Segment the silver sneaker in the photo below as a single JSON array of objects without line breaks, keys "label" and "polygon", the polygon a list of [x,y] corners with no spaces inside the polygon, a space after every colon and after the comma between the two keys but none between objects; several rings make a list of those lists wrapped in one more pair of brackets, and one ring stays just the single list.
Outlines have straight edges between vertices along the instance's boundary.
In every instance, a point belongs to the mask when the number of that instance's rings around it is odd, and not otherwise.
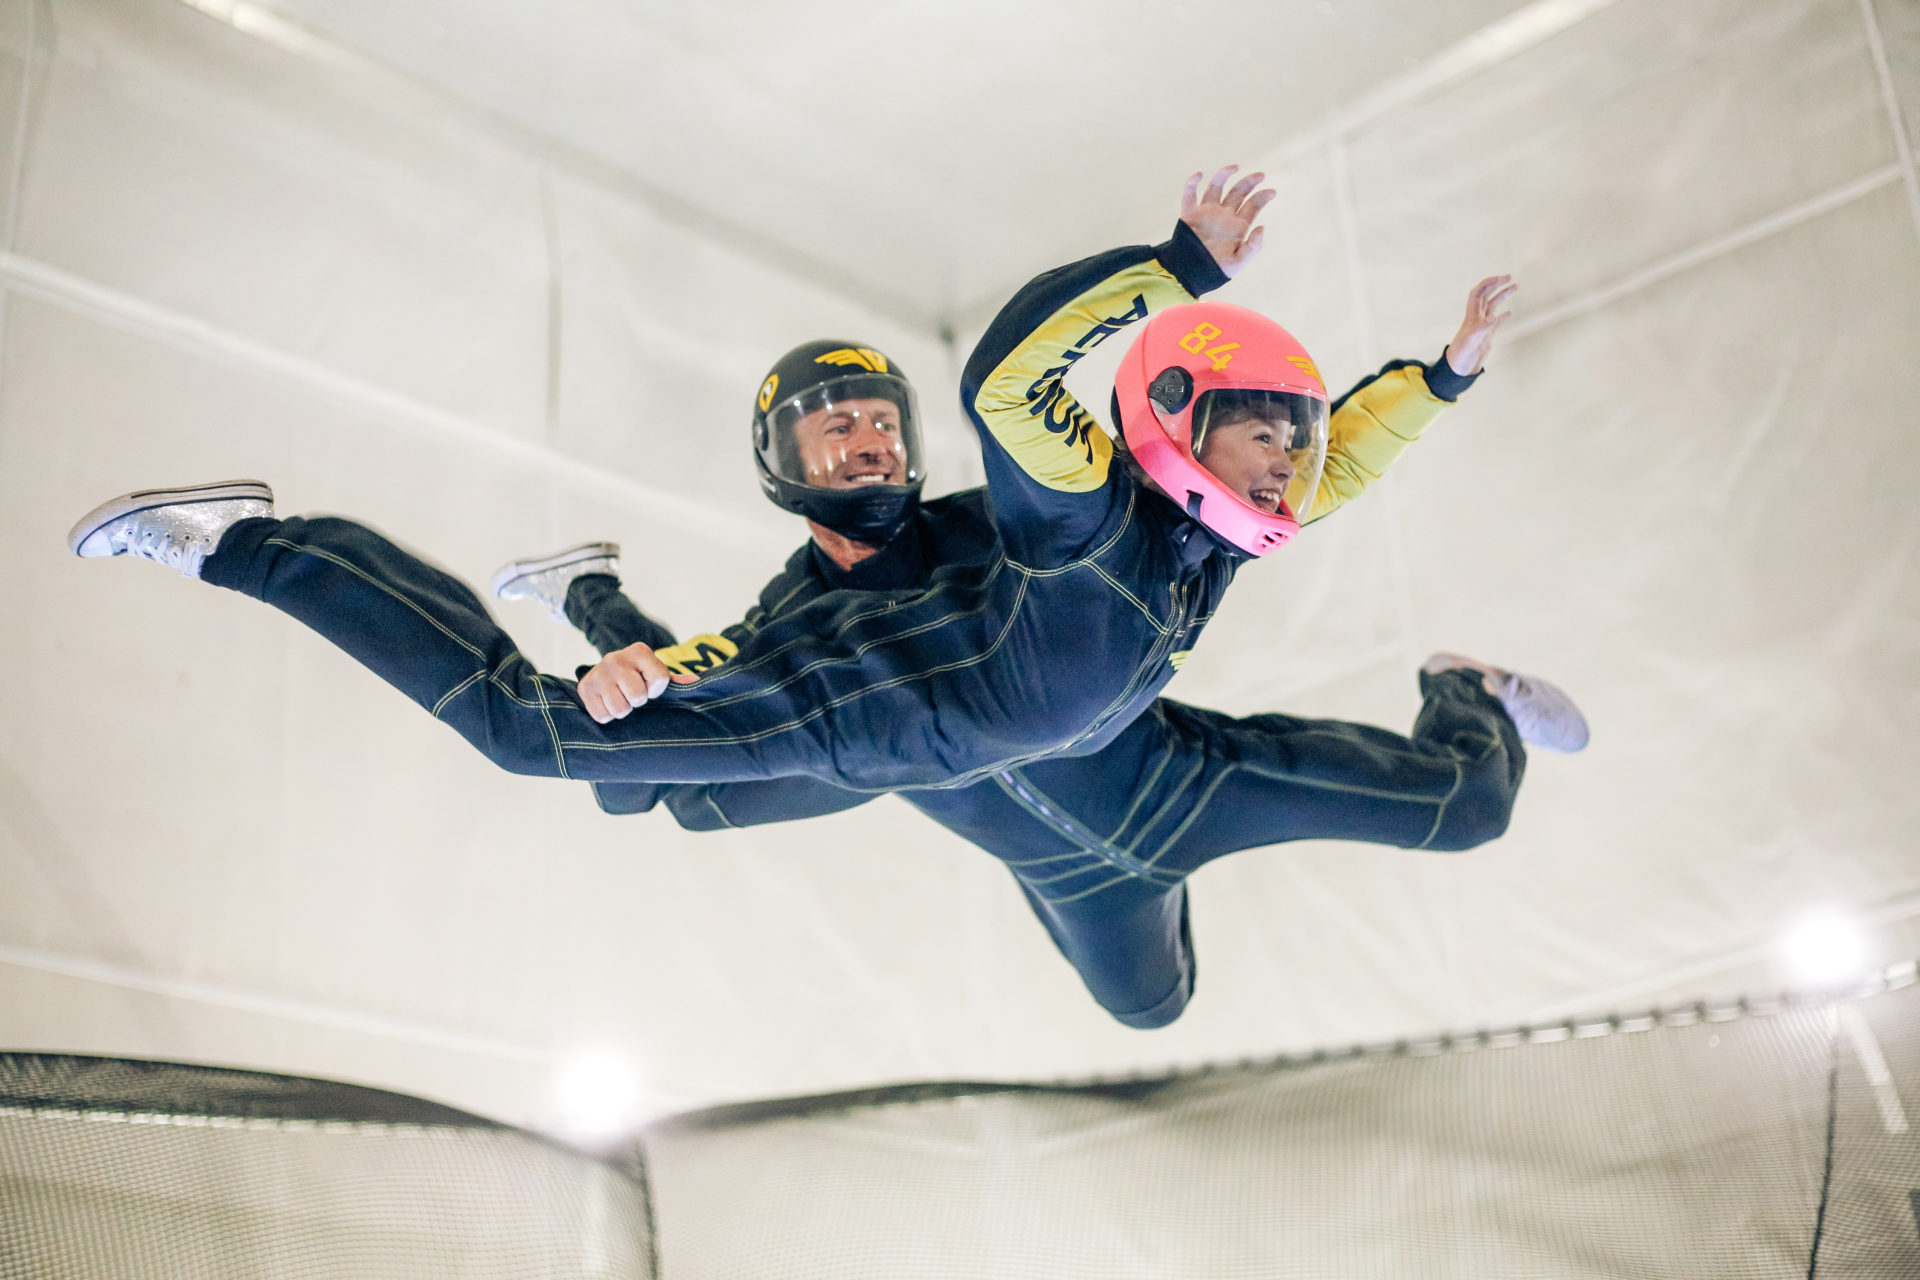
[{"label": "silver sneaker", "polygon": [[1488,692],[1497,697],[1517,727],[1523,743],[1562,753],[1578,752],[1589,744],[1590,728],[1578,707],[1564,690],[1542,678],[1512,672],[1457,654],[1436,652],[1421,668],[1429,674],[1456,668],[1466,668],[1482,672]]},{"label": "silver sneaker", "polygon": [[609,542],[590,542],[542,557],[512,562],[499,569],[491,578],[491,593],[502,600],[534,599],[546,606],[556,620],[565,621],[564,606],[569,586],[575,578],[590,574],[619,575],[619,545]]},{"label": "silver sneaker", "polygon": [[273,516],[273,496],[269,485],[255,480],[236,480],[180,488],[138,491],[115,498],[92,510],[69,531],[68,546],[78,557],[91,558],[131,555],[171,566],[187,578],[198,578],[204,558],[215,549],[226,530],[241,519]]}]

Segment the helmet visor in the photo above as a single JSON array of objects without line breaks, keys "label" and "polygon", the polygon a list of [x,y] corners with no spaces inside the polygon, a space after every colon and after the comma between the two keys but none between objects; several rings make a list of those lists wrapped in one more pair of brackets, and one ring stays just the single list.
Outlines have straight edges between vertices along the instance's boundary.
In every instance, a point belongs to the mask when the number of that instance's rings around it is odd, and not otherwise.
[{"label": "helmet visor", "polygon": [[881,485],[913,485],[924,477],[924,461],[914,393],[908,382],[889,374],[860,373],[818,384],[768,408],[757,425],[754,446],[770,473],[790,483],[825,489],[848,489]]},{"label": "helmet visor", "polygon": [[1301,522],[1308,520],[1323,468],[1327,444],[1327,405],[1323,398],[1269,388],[1223,388],[1202,393],[1193,410],[1193,454],[1198,462],[1257,509],[1274,511],[1283,497],[1286,510]]}]

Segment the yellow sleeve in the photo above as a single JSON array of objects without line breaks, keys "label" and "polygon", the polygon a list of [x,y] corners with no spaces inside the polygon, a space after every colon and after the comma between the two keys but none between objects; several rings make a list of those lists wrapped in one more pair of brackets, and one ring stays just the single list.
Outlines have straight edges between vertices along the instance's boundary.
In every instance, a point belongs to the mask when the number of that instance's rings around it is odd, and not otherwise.
[{"label": "yellow sleeve", "polygon": [[1065,388],[1063,379],[1078,360],[1099,343],[1162,308],[1192,301],[1193,297],[1158,259],[1147,257],[1109,271],[1085,271],[1080,288],[1067,298],[1044,298],[1044,305],[1030,305],[1019,319],[1029,325],[981,379],[968,404],[974,415],[1023,473],[1048,489],[1073,493],[1095,490],[1105,483],[1112,452],[1111,439]]},{"label": "yellow sleeve", "polygon": [[[1420,365],[1410,364],[1384,373],[1351,393],[1330,420],[1327,459],[1311,505],[1303,514],[1303,524],[1319,520],[1357,496],[1382,475],[1449,403],[1431,393]],[[1289,488],[1288,505],[1297,512],[1302,494]]]}]

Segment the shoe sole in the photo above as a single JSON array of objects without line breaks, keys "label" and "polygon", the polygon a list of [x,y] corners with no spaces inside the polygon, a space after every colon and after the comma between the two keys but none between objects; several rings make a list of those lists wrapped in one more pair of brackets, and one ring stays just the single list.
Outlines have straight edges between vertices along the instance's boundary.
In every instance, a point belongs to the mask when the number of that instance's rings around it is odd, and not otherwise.
[{"label": "shoe sole", "polygon": [[586,560],[602,558],[616,558],[619,554],[619,544],[608,542],[590,542],[542,557],[508,563],[495,573],[490,582],[490,593],[499,598],[503,590],[521,578]]},{"label": "shoe sole", "polygon": [[82,544],[93,534],[114,521],[142,511],[188,503],[252,499],[273,503],[273,492],[265,482],[254,480],[234,480],[180,488],[136,491],[114,498],[92,510],[73,526],[68,535],[68,546],[74,554],[79,555]]}]

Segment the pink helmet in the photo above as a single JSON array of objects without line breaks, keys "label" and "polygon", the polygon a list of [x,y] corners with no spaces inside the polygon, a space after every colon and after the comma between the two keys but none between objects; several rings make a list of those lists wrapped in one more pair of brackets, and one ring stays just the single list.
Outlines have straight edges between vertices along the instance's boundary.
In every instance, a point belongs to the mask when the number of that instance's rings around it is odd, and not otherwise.
[{"label": "pink helmet", "polygon": [[[1251,556],[1261,556],[1292,539],[1311,505],[1324,461],[1327,436],[1328,396],[1312,358],[1286,330],[1260,313],[1227,303],[1202,302],[1172,307],[1151,317],[1123,358],[1114,382],[1121,432],[1134,458],[1150,477],[1202,524]],[[1287,447],[1296,471],[1278,512],[1266,512],[1232,490],[1197,461],[1210,426],[1223,421],[1225,413],[1252,413],[1292,425]]]}]

